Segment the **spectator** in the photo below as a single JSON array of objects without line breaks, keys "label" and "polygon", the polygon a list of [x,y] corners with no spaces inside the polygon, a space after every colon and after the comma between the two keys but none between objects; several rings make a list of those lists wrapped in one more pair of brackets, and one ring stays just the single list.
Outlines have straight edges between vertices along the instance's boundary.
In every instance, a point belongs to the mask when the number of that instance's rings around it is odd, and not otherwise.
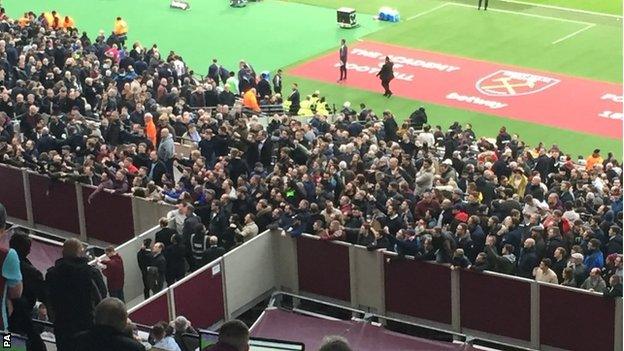
[{"label": "spectator", "polygon": [[198,335],[197,331],[191,326],[191,322],[183,316],[179,316],[171,323],[174,330],[174,338],[179,347],[183,351],[195,351],[188,348],[187,347],[183,340],[184,334]]},{"label": "spectator", "polygon": [[603,292],[603,296],[608,297],[622,297],[623,295],[621,277],[616,275],[613,275],[609,280],[609,288],[607,289]]},{"label": "spectator", "polygon": [[152,249],[152,254],[151,263],[147,270],[150,277],[150,283],[151,291],[155,294],[162,290],[164,286],[166,279],[166,266],[167,268],[166,260],[163,254],[164,244],[156,242]]},{"label": "spectator", "polygon": [[172,285],[176,282],[184,277],[186,270],[186,262],[185,258],[187,249],[180,235],[174,234],[171,238],[171,244],[165,248],[163,253],[166,263],[166,271],[165,278],[168,286]]},{"label": "spectator", "polygon": [[110,296],[117,298],[125,303],[123,290],[125,277],[124,272],[124,264],[122,258],[115,250],[114,246],[108,246],[105,250],[105,258],[100,261],[106,267],[102,272],[107,279],[108,292]]},{"label": "spectator", "polygon": [[604,265],[604,257],[602,251],[600,251],[600,241],[594,238],[590,240],[587,246],[587,255],[584,260],[585,265],[590,272],[594,268],[601,269]]},{"label": "spectator", "polygon": [[593,268],[590,272],[589,277],[579,286],[583,289],[600,293],[606,292],[606,284],[604,280],[599,273],[601,273],[599,268]]},{"label": "spectator", "polygon": [[242,229],[236,229],[235,232],[240,237],[242,242],[248,241],[258,234],[259,230],[258,225],[254,222],[255,216],[250,213],[245,216],[244,221],[245,221],[244,225]]},{"label": "spectator", "polygon": [[533,274],[533,270],[536,266],[538,261],[538,257],[535,250],[535,240],[531,238],[527,238],[524,243],[524,247],[521,251],[520,256],[518,262],[518,276],[531,279],[534,275]]},{"label": "spectator", "polygon": [[507,274],[511,274],[515,271],[514,267],[516,263],[516,258],[514,254],[513,255],[514,250],[513,246],[509,244],[504,245],[501,256],[495,251],[497,250],[495,246],[496,240],[495,236],[489,236],[486,238],[485,251],[487,257],[490,269],[496,272]]},{"label": "spectator", "polygon": [[621,232],[620,227],[614,225],[609,228],[609,233],[608,231],[609,236],[607,244],[606,243],[605,253],[607,256],[613,254],[621,254],[623,249],[622,240],[622,236]]},{"label": "spectator", "polygon": [[234,319],[224,323],[219,330],[219,336],[217,344],[206,350],[208,351],[247,351],[249,348],[249,329],[242,321]]},{"label": "spectator", "polygon": [[156,349],[166,351],[181,351],[173,336],[173,329],[165,322],[160,322],[155,325],[152,328],[151,334],[153,338],[154,342],[153,347]]},{"label": "spectator", "polygon": [[155,235],[155,242],[163,243],[166,249],[172,242],[172,238],[177,232],[169,226],[170,220],[165,217],[161,217],[159,221],[160,229]]},{"label": "spectator", "polygon": [[205,263],[209,263],[224,255],[226,252],[225,248],[218,246],[218,238],[215,236],[210,236],[209,241],[210,239],[210,246],[207,250],[205,256]]},{"label": "spectator", "polygon": [[140,249],[137,255],[137,260],[139,268],[141,272],[144,289],[143,291],[145,299],[149,298],[150,294],[151,287],[150,276],[148,269],[152,264],[151,239],[148,238],[144,240]]},{"label": "spectator", "polygon": [[556,274],[550,267],[552,266],[551,259],[545,258],[541,260],[539,267],[535,267],[533,271],[534,276],[536,281],[554,284],[559,284],[559,282]]},{"label": "spectator", "polygon": [[575,289],[579,285],[576,281],[575,277],[574,276],[574,270],[570,267],[566,267],[563,271],[563,280],[561,283],[562,286],[575,287]]},{"label": "spectator", "polygon": [[87,331],[81,333],[76,337],[75,347],[71,350],[80,351],[103,351],[108,350],[131,351],[140,351],[145,350],[145,347],[131,336],[126,333],[127,327],[128,315],[125,305],[121,300],[111,297],[102,300],[95,308],[94,315],[94,326]]},{"label": "spectator", "polygon": [[584,262],[583,255],[580,253],[573,253],[568,263],[568,267],[572,269],[573,273],[574,279],[578,285],[582,284],[589,275],[589,271],[583,262]]},{"label": "spectator", "polygon": [[31,241],[27,234],[16,228],[15,228],[9,242],[10,248],[16,251],[18,257],[20,262],[20,270],[22,277],[23,290],[21,297],[16,298],[12,298],[13,313],[9,316],[9,331],[27,336],[27,350],[38,351],[46,349],[40,335],[35,328],[32,322],[31,315],[37,301],[46,302],[46,296],[44,282],[42,273],[36,268],[32,264],[27,257],[29,255],[31,247]]},{"label": "spectator", "polygon": [[84,249],[82,244],[79,240],[72,238],[66,240],[63,246],[62,258],[56,261],[55,265],[48,270],[46,276],[46,284],[49,290],[49,311],[54,321],[54,330],[57,348],[60,351],[71,350],[77,333],[88,330],[93,326],[94,308],[108,293],[101,274],[97,269],[89,265],[87,259],[84,255]]},{"label": "spectator", "polygon": [[335,335],[331,335],[323,338],[319,351],[350,351],[352,350],[347,340],[343,337]]}]

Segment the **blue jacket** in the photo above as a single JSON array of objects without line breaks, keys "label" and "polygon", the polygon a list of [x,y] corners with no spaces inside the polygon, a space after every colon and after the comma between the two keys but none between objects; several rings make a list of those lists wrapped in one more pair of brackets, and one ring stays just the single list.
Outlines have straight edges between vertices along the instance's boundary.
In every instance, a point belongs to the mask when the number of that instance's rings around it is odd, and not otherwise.
[{"label": "blue jacket", "polygon": [[594,268],[598,268],[602,269],[604,265],[604,257],[602,251],[598,250],[595,250],[585,257],[584,262],[585,266],[586,266],[588,271],[590,271]]}]

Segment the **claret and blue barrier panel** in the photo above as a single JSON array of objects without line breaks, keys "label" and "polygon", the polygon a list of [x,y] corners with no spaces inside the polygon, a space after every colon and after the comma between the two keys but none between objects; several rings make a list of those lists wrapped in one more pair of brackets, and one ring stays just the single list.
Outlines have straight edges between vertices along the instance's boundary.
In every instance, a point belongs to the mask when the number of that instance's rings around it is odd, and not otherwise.
[{"label": "claret and blue barrier panel", "polygon": [[26,203],[24,193],[24,183],[22,171],[16,168],[5,166],[0,166],[0,178],[1,182],[0,191],[0,201],[5,207],[9,214],[14,217],[24,221],[28,220]]},{"label": "claret and blue barrier panel", "polygon": [[[622,303],[621,299],[604,298],[598,294],[577,289],[545,284],[522,278],[462,270],[452,270],[445,265],[397,257],[391,253],[368,252],[365,248],[343,243],[326,242],[308,234],[294,239],[277,231],[267,231],[229,252],[226,256],[168,289],[169,299],[156,298],[134,308],[131,317],[145,319],[136,321],[142,323],[184,315],[200,327],[236,317],[266,297],[263,292],[273,283],[272,291],[285,291],[326,301],[386,318],[438,329],[449,333],[532,349],[597,350],[622,350]],[[375,278],[377,282],[354,279],[362,276]],[[155,310],[159,318],[144,318]],[[162,307],[163,301],[168,302],[167,309]]]},{"label": "claret and blue barrier panel", "polygon": [[170,205],[149,201],[126,194],[112,194],[102,190],[89,201],[89,196],[95,191],[95,187],[55,179],[27,170],[0,164],[0,179],[3,184],[0,188],[0,202],[5,205],[10,221],[26,228],[43,231],[65,237],[79,237],[82,241],[96,240],[100,242],[118,245],[127,242],[157,224],[159,218],[175,207]]}]

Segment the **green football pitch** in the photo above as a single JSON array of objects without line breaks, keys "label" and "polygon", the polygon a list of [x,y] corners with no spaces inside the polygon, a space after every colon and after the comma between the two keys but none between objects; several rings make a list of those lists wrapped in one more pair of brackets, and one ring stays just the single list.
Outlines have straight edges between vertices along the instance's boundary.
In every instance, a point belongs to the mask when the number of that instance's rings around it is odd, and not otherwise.
[{"label": "green football pitch", "polygon": [[[167,0],[4,0],[3,4],[10,16],[17,17],[24,11],[56,11],[74,18],[78,27],[94,36],[101,29],[110,32],[115,16],[122,16],[130,24],[129,42],[140,41],[145,47],[157,42],[163,53],[175,49],[197,73],[205,74],[212,58],[217,58],[227,67],[235,67],[240,58],[251,62],[257,71],[290,68],[335,50],[341,37],[354,44],[366,39],[412,48],[608,82],[622,84],[622,2],[617,0],[490,0],[490,12],[480,12],[464,5],[475,5],[476,1],[454,0],[450,2],[465,6],[442,6],[450,1],[426,0],[266,0],[237,9],[229,7],[227,0],[190,0],[191,9],[187,11],[171,9]],[[406,118],[417,106],[424,105],[427,109],[431,124],[447,127],[454,121],[472,124],[479,135],[493,137],[503,125],[533,146],[542,141],[547,145],[557,144],[573,156],[586,155],[596,147],[622,156],[622,139],[568,130],[399,97],[387,99],[374,92],[323,82],[310,78],[287,76],[286,83],[298,82],[303,95],[318,91],[338,107],[346,100],[356,105],[362,102],[377,110],[391,109],[399,118]],[[347,6],[357,9],[360,27],[349,30],[337,28],[335,8]],[[384,5],[400,10],[401,19],[399,23],[378,22],[372,17]],[[416,82],[426,88],[427,82]]]}]

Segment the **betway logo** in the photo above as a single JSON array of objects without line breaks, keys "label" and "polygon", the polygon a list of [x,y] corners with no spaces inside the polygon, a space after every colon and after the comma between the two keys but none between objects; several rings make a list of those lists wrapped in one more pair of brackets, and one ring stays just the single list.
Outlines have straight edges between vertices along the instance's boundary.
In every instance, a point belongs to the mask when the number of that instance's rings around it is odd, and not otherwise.
[{"label": "betway logo", "polygon": [[446,99],[470,103],[471,104],[488,107],[492,109],[499,109],[507,106],[507,104],[495,101],[490,100],[486,100],[478,97],[458,94],[457,92],[453,92],[446,95]]},{"label": "betway logo", "polygon": [[618,95],[610,93],[606,93],[602,95],[601,100],[609,100],[618,103],[622,103],[624,100],[624,98],[620,95]]}]

